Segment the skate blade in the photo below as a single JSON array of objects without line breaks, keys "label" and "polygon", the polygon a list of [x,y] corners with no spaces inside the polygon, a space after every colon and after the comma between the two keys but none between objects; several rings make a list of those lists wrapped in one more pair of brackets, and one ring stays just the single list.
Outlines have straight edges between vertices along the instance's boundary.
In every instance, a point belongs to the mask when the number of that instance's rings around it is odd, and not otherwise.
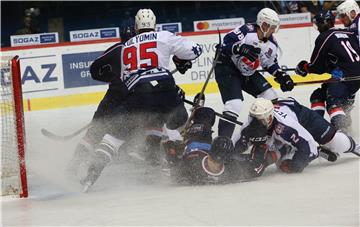
[{"label": "skate blade", "polygon": [[85,182],[83,185],[83,193],[87,193],[90,189],[92,184],[90,183],[92,182]]}]

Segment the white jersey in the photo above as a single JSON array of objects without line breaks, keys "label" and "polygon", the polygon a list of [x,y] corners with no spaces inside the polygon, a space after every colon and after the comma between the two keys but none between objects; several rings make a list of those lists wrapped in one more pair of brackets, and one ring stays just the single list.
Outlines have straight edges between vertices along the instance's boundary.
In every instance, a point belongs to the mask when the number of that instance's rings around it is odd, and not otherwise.
[{"label": "white jersey", "polygon": [[280,150],[284,146],[288,146],[294,151],[298,150],[302,151],[307,149],[311,155],[317,156],[318,154],[317,148],[318,144],[314,139],[310,133],[300,124],[295,113],[287,106],[275,106],[274,113],[274,118],[276,119],[274,129],[270,138],[267,143],[271,149]]},{"label": "white jersey", "polygon": [[128,40],[125,44],[122,55],[123,73],[123,80],[130,90],[135,84],[144,81],[160,80],[169,77],[169,63],[171,55],[176,55],[179,59],[188,60],[192,60],[201,55],[202,51],[201,47],[196,43],[174,34],[167,31],[162,31],[156,32],[152,31],[150,32],[142,33]]},{"label": "white jersey", "polygon": [[[317,148],[318,144],[314,139],[310,133],[300,124],[296,115],[288,106],[281,106],[275,105],[274,114],[273,130],[272,131],[266,142],[270,150],[275,150],[279,151],[285,148],[289,151],[295,152],[297,151],[307,153],[311,156],[317,156],[318,154]],[[249,125],[253,118],[249,116],[248,121],[243,124],[241,131]],[[241,137],[241,132],[234,140],[235,144]]]},{"label": "white jersey", "polygon": [[[256,32],[256,26],[252,24],[246,24],[236,28],[227,34],[224,38],[224,42],[223,46],[227,48],[231,48],[231,59],[235,65],[240,71],[244,76],[249,76],[253,75],[257,68],[261,65],[263,69],[268,69],[272,75],[279,67],[277,62],[277,58],[278,46],[272,35],[267,42],[260,41]],[[245,57],[232,53],[232,47],[238,43],[243,44],[248,44],[257,47],[262,48],[258,59],[254,62],[250,61]]]}]

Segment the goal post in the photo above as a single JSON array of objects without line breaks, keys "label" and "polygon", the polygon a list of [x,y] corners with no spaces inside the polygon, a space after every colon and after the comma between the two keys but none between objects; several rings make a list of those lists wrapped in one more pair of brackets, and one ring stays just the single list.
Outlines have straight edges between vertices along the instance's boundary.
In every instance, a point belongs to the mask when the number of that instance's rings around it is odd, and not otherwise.
[{"label": "goal post", "polygon": [[23,105],[20,68],[20,61],[18,56],[13,57],[1,57],[1,91],[0,110],[1,124],[1,170],[1,195],[17,195],[22,198],[27,197],[28,195],[27,179],[25,161],[25,131]]}]

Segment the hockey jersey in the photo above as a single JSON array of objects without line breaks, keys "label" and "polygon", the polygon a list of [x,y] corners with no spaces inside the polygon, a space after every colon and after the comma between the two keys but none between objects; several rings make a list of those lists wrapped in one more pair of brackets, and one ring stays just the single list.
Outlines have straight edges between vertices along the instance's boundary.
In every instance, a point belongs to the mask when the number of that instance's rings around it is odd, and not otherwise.
[{"label": "hockey jersey", "polygon": [[[291,153],[295,156],[292,157],[293,160],[305,160],[311,157],[317,157],[318,153],[317,149],[318,145],[312,136],[299,122],[296,111],[300,111],[296,106],[291,104],[291,100],[282,100],[278,104],[274,105],[274,118],[272,126],[268,131],[268,137],[266,143],[270,150],[275,151],[283,151],[285,155],[285,153]],[[250,123],[253,119],[253,117],[249,116],[248,120],[241,128],[242,132]],[[235,139],[236,143],[241,137],[241,133]]]},{"label": "hockey jersey", "polygon": [[330,29],[330,30],[320,33],[315,42],[315,45],[308,68],[309,72],[312,73],[322,74],[323,73],[330,73],[335,69],[343,71],[343,77],[347,77],[356,76],[360,75],[360,49],[358,44],[358,40],[355,39],[353,32],[345,30],[339,29]]},{"label": "hockey jersey", "polygon": [[139,34],[127,41],[123,49],[122,60],[123,68],[122,79],[130,90],[139,83],[172,78],[172,76],[169,70],[169,62],[171,55],[175,55],[179,58],[185,60],[194,60],[202,54],[202,48],[196,43],[174,34],[167,31],[152,32],[152,31]]},{"label": "hockey jersey", "polygon": [[[273,36],[271,36],[267,42],[260,41],[256,32],[256,24],[245,24],[234,29],[225,35],[224,40],[222,46],[222,52],[231,58],[232,61],[244,76],[249,76],[253,75],[256,69],[261,65],[261,67],[267,70],[270,74],[274,74],[276,70],[280,68],[277,61],[278,45]],[[254,62],[249,61],[247,58],[233,53],[233,46],[240,43],[241,44],[247,44],[255,46],[261,48],[261,52],[258,59]]]}]

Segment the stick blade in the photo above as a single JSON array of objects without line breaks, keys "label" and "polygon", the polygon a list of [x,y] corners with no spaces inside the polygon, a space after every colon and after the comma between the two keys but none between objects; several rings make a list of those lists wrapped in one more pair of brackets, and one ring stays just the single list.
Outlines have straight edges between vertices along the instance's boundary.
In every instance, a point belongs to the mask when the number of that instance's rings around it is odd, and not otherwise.
[{"label": "stick blade", "polygon": [[57,135],[43,128],[42,127],[41,132],[44,136],[53,140],[60,141],[66,141],[67,139],[66,137]]}]

